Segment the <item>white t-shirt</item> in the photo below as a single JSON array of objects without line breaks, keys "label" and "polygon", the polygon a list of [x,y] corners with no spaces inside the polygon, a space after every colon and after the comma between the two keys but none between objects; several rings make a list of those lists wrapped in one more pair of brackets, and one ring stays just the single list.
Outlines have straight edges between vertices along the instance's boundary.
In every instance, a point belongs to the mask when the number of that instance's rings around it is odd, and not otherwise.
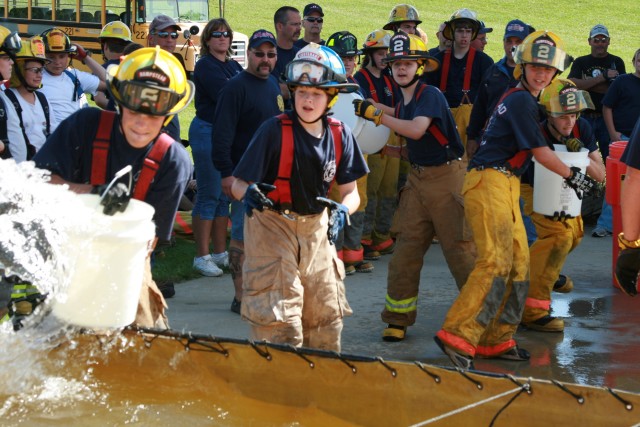
[{"label": "white t-shirt", "polygon": [[96,94],[100,81],[98,77],[92,74],[75,69],[69,68],[68,71],[75,75],[84,92],[79,98],[76,94],[76,88],[72,79],[64,72],[59,76],[53,76],[44,69],[42,82],[43,86],[40,90],[46,97],[49,103],[50,108],[51,132],[55,130],[59,123],[81,108],[87,106],[86,97],[84,93]]},{"label": "white t-shirt", "polygon": [[17,89],[11,88],[18,100],[22,109],[22,118],[25,129],[26,136],[29,141],[36,149],[37,152],[46,141],[46,117],[42,106],[37,96],[35,96],[35,104],[30,103],[20,95]]},{"label": "white t-shirt", "polygon": [[26,144],[20,126],[18,115],[11,101],[6,96],[4,93],[4,87],[0,85],[0,97],[2,100],[6,111],[7,121],[7,131],[9,143],[9,147],[8,148],[13,158],[17,162],[21,162],[26,160],[27,154]]}]

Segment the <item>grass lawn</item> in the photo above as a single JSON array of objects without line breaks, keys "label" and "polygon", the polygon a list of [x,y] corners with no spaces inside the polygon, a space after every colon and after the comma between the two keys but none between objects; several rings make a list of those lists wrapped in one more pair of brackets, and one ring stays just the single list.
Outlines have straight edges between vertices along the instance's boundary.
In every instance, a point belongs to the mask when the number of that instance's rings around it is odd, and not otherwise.
[{"label": "grass lawn", "polygon": [[[538,30],[546,29],[554,32],[564,40],[568,53],[575,57],[589,54],[590,50],[587,40],[590,27],[601,22],[607,26],[611,35],[610,52],[624,59],[628,71],[633,71],[631,61],[633,54],[640,46],[636,22],[634,18],[638,0],[610,0],[606,2],[595,2],[579,0],[540,0],[533,2],[506,0],[471,0],[457,6],[444,2],[409,2],[416,6],[423,21],[420,27],[430,37],[429,48],[438,43],[435,34],[440,23],[448,19],[457,8],[466,7],[477,12],[479,18],[495,30],[488,35],[489,42],[485,51],[496,61],[504,55],[501,42],[506,23],[512,19],[520,19],[532,25]],[[399,1],[360,0],[356,1],[325,0],[318,2],[323,8],[325,21],[322,34],[325,39],[335,32],[347,29],[356,35],[361,46],[370,31],[382,27],[387,21],[391,10]],[[227,1],[224,14],[234,31],[249,35],[257,29],[264,28],[274,32],[273,13],[285,3],[281,1],[263,0],[258,4],[242,1]],[[164,256],[157,259],[153,275],[163,280],[183,281],[198,276],[191,268],[194,253],[193,242],[178,240],[177,246],[166,250]],[[188,139],[189,126],[195,114],[193,103],[180,114],[181,138]],[[210,17],[219,17],[218,2],[210,1]],[[290,3],[302,11],[306,1],[298,4]]]}]

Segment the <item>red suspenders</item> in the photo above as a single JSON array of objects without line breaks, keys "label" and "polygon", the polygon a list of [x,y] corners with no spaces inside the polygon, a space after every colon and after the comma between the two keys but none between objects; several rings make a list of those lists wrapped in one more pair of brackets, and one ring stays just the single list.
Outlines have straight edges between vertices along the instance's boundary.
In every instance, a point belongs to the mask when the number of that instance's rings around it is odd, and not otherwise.
[{"label": "red suspenders", "polygon": [[[447,147],[449,144],[448,140],[436,124],[432,121],[430,125],[427,129],[427,132],[431,133],[432,135],[438,142],[442,147]],[[416,88],[415,95],[416,102],[418,101],[423,91],[428,85],[421,83],[420,82]],[[399,112],[400,108],[400,104],[398,103],[395,110],[395,116],[398,117]]]},{"label": "red suspenders", "polygon": [[[476,51],[474,48],[470,48],[467,57],[462,91],[464,95],[462,101],[466,99],[467,103],[471,103],[468,97],[468,93],[470,90],[473,62],[475,57]],[[446,92],[449,71],[451,59],[451,49],[447,49],[444,54],[441,76],[440,89],[443,93]]]},{"label": "red suspenders", "polygon": [[[111,132],[116,113],[108,111],[102,111],[99,122],[98,129],[92,148],[92,157],[91,186],[102,185],[106,183],[106,178],[108,154],[110,146]],[[156,139],[154,144],[144,160],[140,174],[134,188],[133,197],[138,200],[144,200],[164,156],[173,142],[173,139],[163,132]]]},{"label": "red suspenders", "polygon": [[[281,206],[291,206],[292,202],[290,182],[294,156],[294,142],[292,120],[284,113],[277,116],[280,121],[282,130],[282,137],[280,158],[279,162],[278,175],[274,183],[277,189],[269,193],[269,197],[273,200],[280,203]],[[336,170],[340,163],[342,152],[342,124],[339,120],[328,117],[329,127],[333,137],[335,152]]]},{"label": "red suspenders", "polygon": [[[381,102],[378,97],[377,92],[370,75],[370,72],[364,68],[360,70],[360,71],[367,81],[369,85],[369,89],[372,99],[376,102]],[[387,87],[392,95],[392,107],[395,102],[393,98],[393,87],[391,82],[388,76],[381,74],[384,80]]]}]

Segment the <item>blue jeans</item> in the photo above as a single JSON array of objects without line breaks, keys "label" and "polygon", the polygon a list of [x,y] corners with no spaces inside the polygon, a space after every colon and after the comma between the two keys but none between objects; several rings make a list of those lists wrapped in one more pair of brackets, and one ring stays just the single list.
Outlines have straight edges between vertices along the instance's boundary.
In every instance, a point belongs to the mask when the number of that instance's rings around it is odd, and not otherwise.
[{"label": "blue jeans", "polygon": [[231,231],[231,240],[244,241],[244,237],[243,231],[245,210],[244,203],[240,201],[235,200],[231,202],[231,220],[232,224]]},{"label": "blue jeans", "polygon": [[225,217],[229,216],[229,202],[227,197],[223,193],[221,187],[221,173],[214,167],[211,155],[212,151],[212,144],[211,140],[212,128],[212,124],[195,117],[192,122],[189,129],[189,142],[191,146],[197,184],[197,193],[195,203],[192,212],[192,216],[198,216],[203,220],[212,220],[217,217]]},{"label": "blue jeans", "polygon": [[583,116],[589,123],[592,128],[601,153],[604,161],[606,162],[606,159],[609,153],[610,137],[606,125],[602,116],[598,117],[593,117]]},{"label": "blue jeans", "polygon": [[526,215],[523,208],[524,206],[524,201],[521,197],[519,202],[521,213],[527,236],[528,245],[531,246],[537,239],[537,232],[532,220],[530,216]]}]

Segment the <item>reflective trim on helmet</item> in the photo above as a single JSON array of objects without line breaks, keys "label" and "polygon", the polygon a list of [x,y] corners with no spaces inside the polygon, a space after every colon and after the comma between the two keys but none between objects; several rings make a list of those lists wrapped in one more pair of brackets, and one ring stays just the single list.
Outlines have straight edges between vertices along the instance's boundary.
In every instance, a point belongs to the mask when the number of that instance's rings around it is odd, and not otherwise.
[{"label": "reflective trim on helmet", "polygon": [[71,49],[70,41],[66,33],[56,27],[47,33],[46,32],[41,35],[45,41],[45,47],[47,52],[56,53],[70,53]]},{"label": "reflective trim on helmet", "polygon": [[117,100],[119,104],[128,109],[145,114],[156,116],[166,116],[170,111],[182,97],[182,96],[167,88],[155,87],[143,82],[129,81],[117,82],[117,88],[120,96]]}]

